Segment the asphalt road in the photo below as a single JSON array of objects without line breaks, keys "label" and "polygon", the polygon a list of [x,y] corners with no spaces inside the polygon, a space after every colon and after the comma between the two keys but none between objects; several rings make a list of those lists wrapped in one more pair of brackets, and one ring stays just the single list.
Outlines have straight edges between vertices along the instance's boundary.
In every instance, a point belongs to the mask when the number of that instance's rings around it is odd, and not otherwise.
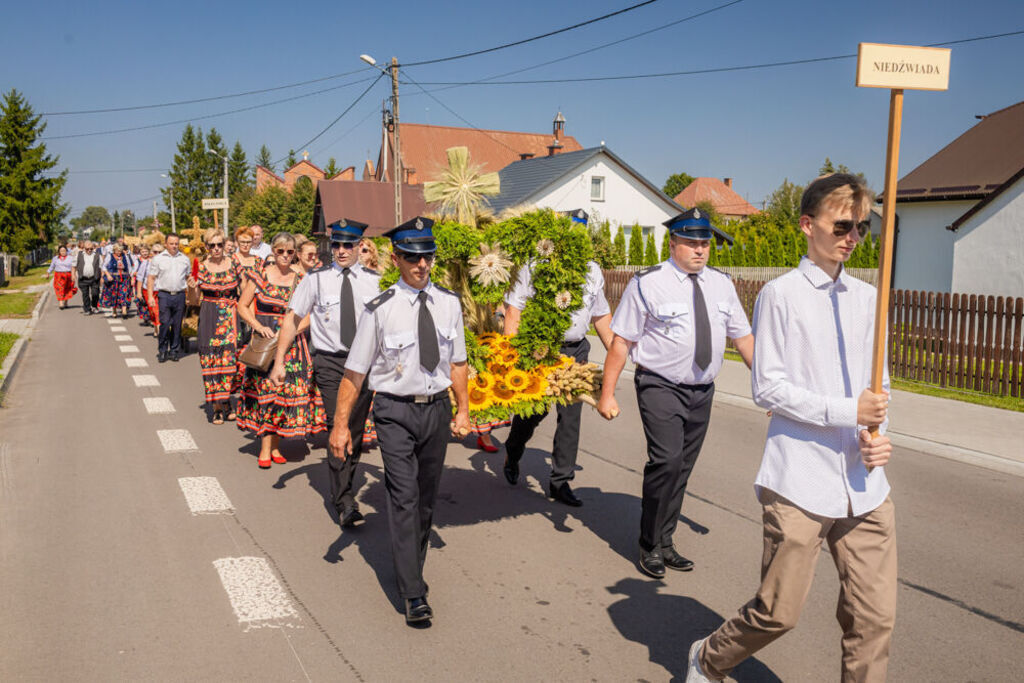
[{"label": "asphalt road", "polygon": [[[632,390],[625,378],[619,392],[623,415],[611,424],[586,409],[575,489],[586,505],[572,510],[544,497],[553,416],[542,424],[523,462],[524,482],[511,489],[500,475],[503,454],[487,455],[455,443],[450,446],[426,573],[436,618],[432,629],[406,628],[394,584],[385,519],[383,477],[378,450],[364,455],[362,501],[367,524],[342,534],[325,510],[324,440],[285,443],[289,464],[258,471],[255,444],[230,423],[215,427],[205,419],[197,357],[158,365],[150,332],[131,319],[120,333],[105,318],[46,307],[0,415],[0,680],[540,680],[661,681],[685,678],[687,648],[750,598],[757,585],[761,550],[759,510],[751,484],[759,462],[767,419],[757,412],[719,404],[685,504],[676,547],[697,562],[696,571],[653,582],[634,568],[644,445]],[[897,508],[901,588],[890,670],[891,681],[1024,681],[1024,480],[901,449],[888,469]],[[737,681],[838,681],[840,632],[834,617],[838,586],[830,557],[825,553],[799,627],[736,670]],[[149,413],[143,399],[168,399],[175,412]],[[231,509],[194,515],[184,491],[193,494],[192,504]],[[136,386],[135,375],[153,375],[159,386]],[[188,430],[163,437],[176,450],[166,451],[157,430]],[[149,367],[127,367],[130,358],[143,358]],[[148,401],[153,410],[168,410],[167,401]]]}]

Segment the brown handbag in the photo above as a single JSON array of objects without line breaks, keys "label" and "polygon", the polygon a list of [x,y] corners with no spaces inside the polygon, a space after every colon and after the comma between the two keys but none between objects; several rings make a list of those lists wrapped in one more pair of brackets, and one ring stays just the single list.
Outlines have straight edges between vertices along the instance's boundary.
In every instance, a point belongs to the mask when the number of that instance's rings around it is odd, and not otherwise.
[{"label": "brown handbag", "polygon": [[239,356],[239,361],[249,368],[266,373],[274,361],[279,339],[279,333],[275,333],[272,337],[265,337],[254,333],[249,343],[243,350]]}]

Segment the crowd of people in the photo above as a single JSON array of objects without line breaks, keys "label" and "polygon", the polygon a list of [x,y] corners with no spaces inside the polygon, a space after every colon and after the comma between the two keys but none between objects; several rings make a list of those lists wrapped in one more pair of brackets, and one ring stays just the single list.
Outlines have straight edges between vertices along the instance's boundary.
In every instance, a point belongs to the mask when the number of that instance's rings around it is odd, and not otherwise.
[{"label": "crowd of people", "polygon": [[[897,582],[894,511],[884,470],[893,449],[884,434],[889,394],[870,391],[875,288],[848,276],[842,266],[869,229],[871,193],[855,175],[835,174],[813,181],[802,193],[799,221],[809,249],[798,268],[764,286],[751,324],[727,275],[706,265],[713,232],[708,216],[694,208],[667,221],[671,256],[632,277],[613,316],[605,296],[602,272],[592,263],[560,352],[583,363],[589,359],[591,324],[607,352],[597,412],[610,421],[619,414],[615,387],[628,358],[635,366],[633,381],[648,453],[643,475],[637,566],[643,574],[661,580],[667,570],[692,571],[695,564],[675,549],[675,533],[687,484],[708,430],[715,382],[729,338],[752,373],[753,400],[772,417],[755,486],[763,511],[764,551],[758,593],[733,617],[690,648],[687,681],[723,680],[743,660],[793,628],[807,598],[822,543],[827,543],[839,573],[843,680],[884,681],[894,619]],[[430,218],[417,217],[387,232],[399,281],[380,292],[380,257],[360,222],[343,218],[329,226],[332,262],[320,265],[315,246],[303,237],[280,232],[267,245],[258,226],[238,228],[233,245],[222,231],[212,228],[203,235],[204,257],[191,260],[180,253],[178,236],[168,235],[162,254],[130,253],[118,242],[99,258],[88,241],[76,256],[62,247],[51,266],[61,308],[78,287],[87,313],[100,280],[100,305],[126,317],[133,290],[141,318],[158,328],[160,363],[181,357],[181,325],[189,287],[198,294],[197,342],[205,395],[213,423],[231,421],[260,440],[259,468],[285,462],[279,440],[328,432],[331,502],[343,529],[362,523],[354,477],[365,434],[375,429],[384,465],[392,556],[408,625],[424,625],[434,617],[422,571],[448,442],[476,431],[481,449],[494,424],[472,425],[469,414],[467,353],[460,298],[429,279],[437,250]],[[558,407],[548,497],[563,505],[584,505],[572,490],[580,431],[579,404]],[[518,485],[520,458],[543,415],[513,419],[502,471],[510,486]],[[526,302],[534,295],[533,272],[527,265],[504,300],[504,331],[515,335]],[[257,340],[277,340],[257,354]],[[582,210],[572,220],[587,221]]]}]

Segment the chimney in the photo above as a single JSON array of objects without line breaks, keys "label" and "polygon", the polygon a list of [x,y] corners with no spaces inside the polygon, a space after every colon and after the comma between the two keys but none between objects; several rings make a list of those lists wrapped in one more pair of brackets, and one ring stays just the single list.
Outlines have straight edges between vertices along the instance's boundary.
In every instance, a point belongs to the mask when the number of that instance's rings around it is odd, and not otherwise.
[{"label": "chimney", "polygon": [[418,178],[417,173],[415,168],[403,168],[404,173],[405,177],[405,183],[412,185],[418,184]]},{"label": "chimney", "polygon": [[526,153],[521,153],[519,154],[520,160],[525,160],[533,158],[535,155],[531,152],[524,152]]},{"label": "chimney", "polygon": [[556,138],[551,145],[547,145],[548,152],[548,156],[553,156],[557,154],[562,150],[563,146],[560,141]]},{"label": "chimney", "polygon": [[555,142],[556,144],[560,143],[562,135],[563,134],[566,120],[559,110],[553,122],[553,131]]},{"label": "chimney", "polygon": [[727,177],[722,179],[726,187],[731,189],[732,187],[732,178]]}]

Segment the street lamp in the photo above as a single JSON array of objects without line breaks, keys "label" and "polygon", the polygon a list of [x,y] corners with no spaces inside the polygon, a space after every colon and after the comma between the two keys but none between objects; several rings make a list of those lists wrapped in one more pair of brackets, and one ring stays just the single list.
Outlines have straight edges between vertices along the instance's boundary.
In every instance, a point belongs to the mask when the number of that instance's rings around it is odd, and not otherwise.
[{"label": "street lamp", "polygon": [[386,74],[390,72],[392,83],[392,106],[393,140],[392,148],[393,156],[392,172],[394,185],[395,219],[396,226],[402,223],[401,172],[400,138],[399,119],[398,66],[397,58],[393,57],[390,64],[386,69],[378,66],[374,58],[366,54],[362,54],[359,59]]},{"label": "street lamp", "polygon": [[[172,234],[176,234],[175,212],[174,203],[173,181],[169,174],[161,174],[161,177],[171,180],[170,195],[171,230]],[[154,222],[156,222],[156,216],[154,211]]]},{"label": "street lamp", "polygon": [[224,227],[225,234],[229,234],[228,219],[228,209],[227,205],[228,199],[228,185],[229,161],[228,157],[220,154],[213,150],[207,150],[208,152],[222,159],[224,163],[223,192],[223,196],[225,200],[225,205],[223,217]]}]

